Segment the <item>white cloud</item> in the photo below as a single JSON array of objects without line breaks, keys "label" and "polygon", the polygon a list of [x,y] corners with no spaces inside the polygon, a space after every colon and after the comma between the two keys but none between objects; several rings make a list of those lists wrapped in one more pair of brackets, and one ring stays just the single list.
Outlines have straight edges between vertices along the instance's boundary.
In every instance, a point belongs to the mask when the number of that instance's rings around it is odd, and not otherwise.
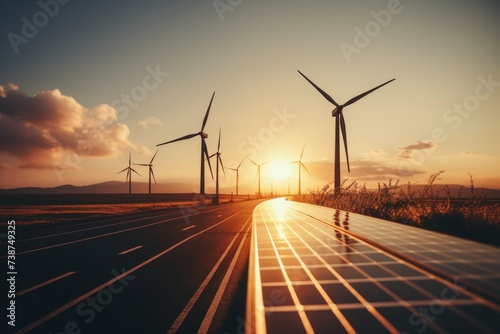
[{"label": "white cloud", "polygon": [[78,103],[74,98],[64,95],[57,89],[39,92],[31,96],[24,94],[17,86],[10,84],[5,86],[0,86],[0,155],[7,155],[16,158],[21,161],[19,168],[26,168],[47,169],[51,168],[64,169],[73,169],[78,167],[78,162],[83,156],[103,157],[116,155],[120,150],[130,150],[148,153],[147,148],[135,145],[128,140],[130,132],[127,126],[118,122],[117,113],[115,109],[108,105],[102,104],[89,109]]},{"label": "white cloud", "polygon": [[149,126],[153,125],[157,125],[161,127],[163,127],[163,125],[161,121],[157,118],[153,116],[151,116],[143,120],[139,121],[139,124],[145,128],[149,128]]}]

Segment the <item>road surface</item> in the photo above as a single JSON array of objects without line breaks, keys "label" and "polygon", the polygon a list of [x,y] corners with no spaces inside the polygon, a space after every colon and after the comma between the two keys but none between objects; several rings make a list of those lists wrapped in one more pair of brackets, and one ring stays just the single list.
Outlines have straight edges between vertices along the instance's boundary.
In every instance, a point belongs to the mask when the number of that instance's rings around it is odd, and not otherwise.
[{"label": "road surface", "polygon": [[[7,332],[60,333],[155,333],[211,331],[236,333],[243,323],[252,212],[258,201],[249,201],[222,205],[159,211],[96,221],[34,230],[17,234],[16,251],[17,274],[16,279],[16,328],[7,327]],[[4,255],[2,261],[7,262]]]}]

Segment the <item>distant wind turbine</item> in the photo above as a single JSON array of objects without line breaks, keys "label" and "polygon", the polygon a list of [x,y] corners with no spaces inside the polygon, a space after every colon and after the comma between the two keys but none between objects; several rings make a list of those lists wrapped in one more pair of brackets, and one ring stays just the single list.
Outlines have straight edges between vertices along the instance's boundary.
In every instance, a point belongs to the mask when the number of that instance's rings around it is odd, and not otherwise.
[{"label": "distant wind turbine", "polygon": [[288,196],[290,196],[290,182],[292,179],[295,180],[296,180],[296,179],[290,176],[288,176]]},{"label": "distant wind turbine", "polygon": [[158,152],[158,150],[157,150],[151,160],[149,164],[133,164],[136,165],[141,166],[145,166],[149,167],[149,194],[151,194],[151,175],[153,178],[156,185],[156,181],[153,170],[153,161]]},{"label": "distant wind turbine", "polygon": [[342,132],[343,140],[345,148],[348,170],[350,173],[350,169],[347,145],[347,139],[345,121],[343,115],[343,108],[348,106],[354,103],[369,94],[387,84],[395,80],[395,78],[352,98],[342,105],[340,105],[330,96],[315,84],[302,73],[298,71],[311,85],[331,103],[336,106],[332,113],[332,117],[335,117],[335,151],[334,174],[334,181],[335,193],[339,193],[341,184],[340,179],[340,129]]},{"label": "distant wind turbine", "polygon": [[192,138],[196,136],[200,136],[201,140],[201,159],[200,182],[200,194],[205,194],[205,181],[204,156],[206,157],[210,170],[213,179],[213,173],[211,168],[207,146],[205,140],[209,136],[203,132],[209,115],[210,109],[215,95],[214,91],[204,118],[200,132],[191,134],[166,142],[157,145],[155,146],[159,146],[171,143],[188,139]]},{"label": "distant wind turbine", "polygon": [[239,177],[239,169],[241,165],[244,160],[243,158],[236,168],[232,168],[226,167],[226,169],[232,170],[236,172],[236,196],[238,195],[238,191]]},{"label": "distant wind turbine", "polygon": [[214,204],[219,204],[219,161],[225,176],[225,173],[223,163],[221,158],[220,147],[221,130],[220,128],[219,133],[217,152],[211,155],[209,158],[216,157],[216,195]]},{"label": "distant wind turbine", "polygon": [[126,179],[125,183],[129,182],[129,194],[131,194],[131,184],[132,180],[131,178],[132,172],[136,173],[137,175],[141,175],[131,167],[131,155],[129,151],[129,158],[128,167],[125,168],[119,172],[117,174],[127,171]]},{"label": "distant wind turbine", "polygon": [[247,159],[255,165],[257,166],[258,185],[258,197],[261,197],[261,166],[262,166],[268,163],[269,161],[264,162],[260,164],[258,164],[249,158],[247,156]]},{"label": "distant wind turbine", "polygon": [[293,163],[297,163],[298,165],[298,195],[301,195],[301,168],[303,167],[308,174],[310,175],[310,174],[305,166],[302,161],[303,154],[304,152],[305,146],[304,144],[300,157],[298,161],[291,162]]}]

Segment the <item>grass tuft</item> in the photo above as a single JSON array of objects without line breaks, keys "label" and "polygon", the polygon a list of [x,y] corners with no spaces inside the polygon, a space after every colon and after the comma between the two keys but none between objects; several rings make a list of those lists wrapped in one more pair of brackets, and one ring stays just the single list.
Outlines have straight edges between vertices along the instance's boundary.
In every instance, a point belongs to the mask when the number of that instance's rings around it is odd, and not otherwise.
[{"label": "grass tuft", "polygon": [[305,202],[329,207],[429,229],[478,241],[500,246],[500,202],[488,199],[486,190],[478,195],[474,186],[473,175],[469,173],[469,196],[462,197],[463,187],[454,194],[447,185],[443,187],[436,187],[435,182],[444,171],[439,171],[430,175],[426,185],[418,192],[409,181],[406,186],[401,186],[398,181],[391,180],[387,183],[379,183],[376,191],[368,190],[365,184],[361,186],[355,181],[346,186],[346,180],[342,183],[340,193],[335,195],[332,181],[320,189],[293,199]]}]

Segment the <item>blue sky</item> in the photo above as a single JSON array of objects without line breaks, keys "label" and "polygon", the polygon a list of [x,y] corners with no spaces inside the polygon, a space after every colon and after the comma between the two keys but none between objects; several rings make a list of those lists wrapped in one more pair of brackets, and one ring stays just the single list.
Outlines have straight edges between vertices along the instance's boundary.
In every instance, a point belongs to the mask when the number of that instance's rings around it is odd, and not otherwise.
[{"label": "blue sky", "polygon": [[[332,106],[296,72],[298,68],[340,103],[393,77],[397,80],[344,110],[352,171],[342,176],[370,186],[394,178],[424,184],[430,173],[445,170],[441,182],[467,184],[468,172],[473,174],[478,185],[500,188],[500,144],[498,132],[500,97],[500,25],[498,21],[500,5],[495,1],[248,1],[77,1],[44,0],[10,4],[1,11],[0,33],[0,126],[3,131],[0,149],[0,187],[80,185],[122,178],[115,173],[126,166],[129,150],[135,162],[147,162],[156,150],[156,144],[198,131],[212,93],[216,93],[206,130],[210,152],[216,150],[218,129],[222,128],[222,158],[227,166],[234,166],[247,155],[258,162],[269,160],[286,162],[296,160],[305,144],[304,162],[312,175],[303,177],[303,188],[320,186],[332,180],[333,138]],[[155,161],[155,174],[159,182],[187,181],[196,183],[199,177],[199,138],[162,147]],[[248,192],[252,191],[255,172],[254,165],[244,163],[240,174]],[[224,185],[234,184],[234,178],[229,176]],[[136,180],[147,181],[145,176]]]}]

